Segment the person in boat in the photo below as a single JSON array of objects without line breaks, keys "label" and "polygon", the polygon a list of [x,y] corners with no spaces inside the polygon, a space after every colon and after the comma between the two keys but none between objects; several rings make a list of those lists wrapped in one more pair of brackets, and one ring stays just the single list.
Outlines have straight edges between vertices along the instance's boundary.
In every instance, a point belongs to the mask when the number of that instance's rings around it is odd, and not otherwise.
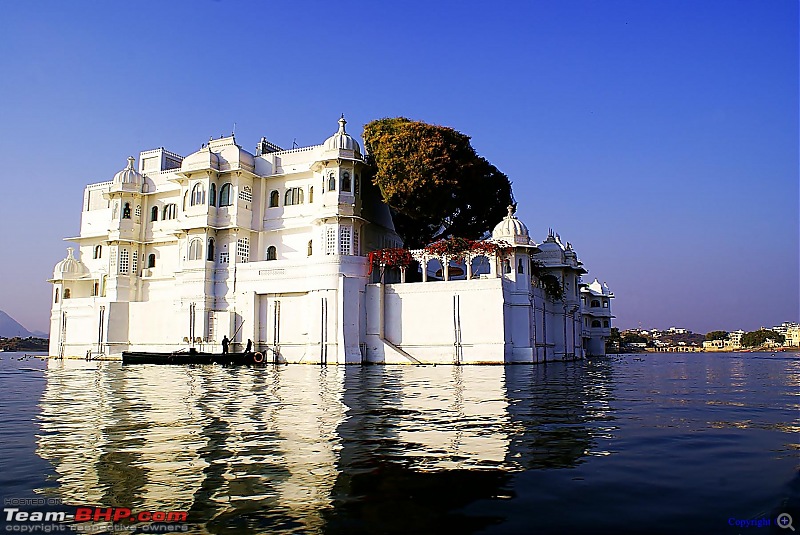
[{"label": "person in boat", "polygon": [[230,342],[226,335],[225,335],[222,340],[221,345],[222,343],[222,351],[223,355],[227,355],[228,353],[229,342]]},{"label": "person in boat", "polygon": [[252,340],[248,338],[245,351],[245,354],[250,354],[252,350]]}]

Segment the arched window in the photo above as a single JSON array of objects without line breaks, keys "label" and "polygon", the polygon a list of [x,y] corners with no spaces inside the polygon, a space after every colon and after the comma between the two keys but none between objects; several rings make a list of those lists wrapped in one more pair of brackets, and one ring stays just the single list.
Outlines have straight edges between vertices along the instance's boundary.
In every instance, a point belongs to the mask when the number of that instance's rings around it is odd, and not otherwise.
[{"label": "arched window", "polygon": [[93,259],[98,259],[102,257],[102,246],[97,244],[94,248]]},{"label": "arched window", "polygon": [[302,188],[288,188],[285,194],[285,198],[284,205],[287,206],[301,204],[304,202],[304,194]]},{"label": "arched window", "polygon": [[518,261],[517,272],[521,274],[525,272],[524,271],[522,259],[519,259]]},{"label": "arched window", "polygon": [[336,188],[336,181],[334,173],[330,173],[329,175],[328,186],[328,191],[334,191]]},{"label": "arched window", "polygon": [[309,240],[307,246],[307,256],[312,256],[313,250],[313,240]]},{"label": "arched window", "polygon": [[189,206],[189,192],[188,190],[184,193],[183,202],[183,211],[186,211]]},{"label": "arched window", "polygon": [[231,183],[226,183],[220,188],[219,199],[219,207],[226,206],[231,206],[231,187],[232,189]]},{"label": "arched window", "polygon": [[156,265],[156,255],[151,253],[148,257],[147,269],[148,268],[154,268]]},{"label": "arched window", "polygon": [[269,246],[267,250],[266,260],[270,261],[271,260],[276,260],[277,258],[277,251],[275,246]]},{"label": "arched window", "polygon": [[54,303],[58,303],[59,302],[59,298],[60,290],[57,288],[56,287],[54,298]]},{"label": "arched window", "polygon": [[130,219],[131,217],[131,212],[130,203],[126,202],[124,205],[122,213],[122,218],[125,219]]},{"label": "arched window", "polygon": [[67,299],[71,298],[71,290],[69,289],[64,289],[63,294],[64,292],[63,298],[65,299]]},{"label": "arched window", "polygon": [[601,326],[601,324],[599,320],[593,320],[591,324],[592,329],[593,328],[597,328]]},{"label": "arched window", "polygon": [[471,269],[473,278],[479,278],[481,275],[490,273],[491,266],[489,258],[485,255],[476,255],[471,258]]},{"label": "arched window", "polygon": [[360,179],[358,174],[356,174],[354,178],[354,194],[356,195],[360,194]]},{"label": "arched window", "polygon": [[189,251],[189,260],[198,260],[202,258],[202,244],[201,240],[197,239],[193,239],[190,244]]},{"label": "arched window", "polygon": [[593,308],[597,308],[600,307],[600,301],[595,299],[591,301],[591,305],[589,305]]},{"label": "arched window", "polygon": [[346,171],[342,173],[342,180],[341,191],[351,192],[351,184],[350,173]]},{"label": "arched window", "polygon": [[151,210],[151,215],[150,220],[152,221],[156,221],[158,220],[158,216],[159,210],[157,206],[153,206]]},{"label": "arched window", "polygon": [[310,186],[309,189],[309,203],[313,203],[314,195],[314,190],[313,186]]},{"label": "arched window", "polygon": [[608,301],[604,299],[602,304],[603,308],[607,308],[609,307],[609,303]]},{"label": "arched window", "polygon": [[209,193],[209,205],[211,206],[215,206],[216,204],[216,193],[217,195],[216,185],[213,183],[211,183]]},{"label": "arched window", "polygon": [[279,193],[277,190],[273,190],[270,194],[269,201],[269,207],[277,207],[279,204]]},{"label": "arched window", "polygon": [[214,249],[215,243],[213,238],[209,238],[208,240],[207,251],[207,255],[206,260],[209,261],[213,261],[214,259]]},{"label": "arched window", "polygon": [[162,214],[162,220],[172,219],[176,218],[177,211],[177,207],[175,203],[171,203],[164,206]]},{"label": "arched window", "polygon": [[510,274],[512,269],[511,267],[510,260],[506,259],[504,260],[503,261],[503,273],[508,274]]},{"label": "arched window", "polygon": [[191,204],[192,206],[205,204],[205,188],[202,183],[198,183],[193,186],[191,197]]},{"label": "arched window", "polygon": [[97,282],[93,284],[91,296],[98,296],[99,294],[99,282],[98,284]]},{"label": "arched window", "polygon": [[608,320],[604,320],[603,322],[603,326],[604,328],[608,328],[610,325]]}]

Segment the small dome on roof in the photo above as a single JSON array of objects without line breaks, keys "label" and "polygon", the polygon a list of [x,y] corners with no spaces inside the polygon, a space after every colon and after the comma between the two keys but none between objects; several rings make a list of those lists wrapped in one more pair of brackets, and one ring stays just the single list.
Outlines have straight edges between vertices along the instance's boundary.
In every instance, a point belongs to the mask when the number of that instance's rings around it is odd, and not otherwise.
[{"label": "small dome on roof", "polygon": [[77,279],[81,278],[89,273],[88,269],[81,261],[74,258],[73,253],[73,247],[67,248],[68,253],[67,257],[56,264],[54,271],[53,278],[57,280],[66,279]]},{"label": "small dome on roof", "polygon": [[561,243],[560,238],[556,233],[555,235],[553,231],[554,230],[550,229],[547,239],[539,245],[540,252],[555,252],[562,253],[566,250],[565,246]]},{"label": "small dome on roof", "polygon": [[495,227],[492,232],[492,239],[496,241],[502,240],[514,245],[530,245],[529,231],[525,224],[514,215],[515,209],[515,205],[508,205],[508,215],[499,223]]},{"label": "small dome on roof", "polygon": [[227,163],[227,168],[232,169],[244,168],[250,171],[254,169],[255,163],[253,155],[248,152],[237,145],[234,142],[225,146],[219,151],[218,158],[221,165],[225,168]]},{"label": "small dome on roof", "polygon": [[113,182],[116,184],[142,184],[142,176],[134,169],[135,158],[131,156],[128,159],[128,164],[126,168],[118,172],[114,177]]},{"label": "small dome on roof", "polygon": [[361,155],[360,146],[345,130],[346,121],[343,113],[339,121],[339,128],[337,132],[326,140],[324,144],[324,148],[326,151],[333,150],[353,150],[355,155],[359,156]]},{"label": "small dome on roof", "polygon": [[210,147],[206,147],[184,158],[181,164],[181,172],[209,169],[219,170],[219,160],[218,155],[211,151]]}]

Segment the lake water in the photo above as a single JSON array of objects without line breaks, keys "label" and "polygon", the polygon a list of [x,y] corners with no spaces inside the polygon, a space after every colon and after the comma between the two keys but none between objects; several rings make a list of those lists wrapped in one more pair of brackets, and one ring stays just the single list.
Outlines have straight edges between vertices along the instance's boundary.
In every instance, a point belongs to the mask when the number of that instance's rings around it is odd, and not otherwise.
[{"label": "lake water", "polygon": [[[790,533],[774,523],[779,513],[790,512],[800,528],[800,477],[798,473],[800,414],[800,357],[796,354],[644,354],[532,366],[352,366],[344,367],[290,366],[258,368],[123,366],[119,363],[28,359],[18,354],[0,353],[0,492],[5,500],[41,497],[60,499],[68,511],[84,505],[128,507],[134,510],[187,511],[190,533],[251,534],[270,533],[389,534],[444,533]],[[736,520],[770,519],[770,526],[743,528]],[[16,528],[6,521],[3,531]]]}]

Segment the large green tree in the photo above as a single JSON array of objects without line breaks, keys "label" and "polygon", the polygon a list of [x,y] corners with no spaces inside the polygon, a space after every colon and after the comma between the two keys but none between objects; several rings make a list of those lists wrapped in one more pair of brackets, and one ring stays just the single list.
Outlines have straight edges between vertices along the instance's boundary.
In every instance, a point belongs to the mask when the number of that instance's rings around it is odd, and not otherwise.
[{"label": "large green tree", "polygon": [[709,341],[714,340],[725,340],[728,336],[729,333],[727,331],[717,330],[709,332],[705,335],[705,339]]},{"label": "large green tree", "polygon": [[507,176],[475,152],[467,136],[453,129],[399,117],[376,120],[365,125],[363,137],[371,166],[372,181],[380,190],[383,199],[392,209],[396,230],[409,248],[422,247],[440,238],[455,236],[473,239],[481,238],[506,215],[506,208],[511,202],[511,185]]},{"label": "large green tree", "polygon": [[766,329],[760,329],[760,330],[749,332],[742,335],[741,341],[741,345],[745,347],[755,347],[762,346],[768,339],[780,344],[784,342],[785,338],[782,334]]}]

